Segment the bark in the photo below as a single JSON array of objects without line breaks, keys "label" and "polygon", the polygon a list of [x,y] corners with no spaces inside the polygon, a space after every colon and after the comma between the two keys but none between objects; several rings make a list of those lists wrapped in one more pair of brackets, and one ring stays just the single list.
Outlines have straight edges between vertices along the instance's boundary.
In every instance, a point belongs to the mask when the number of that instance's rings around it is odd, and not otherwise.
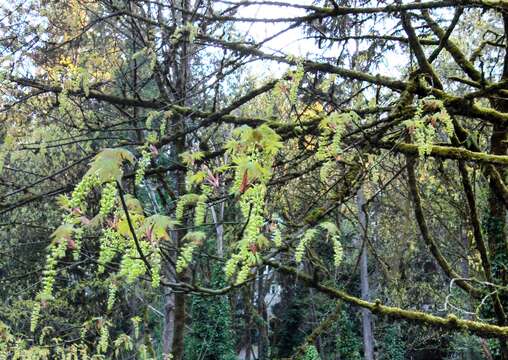
[{"label": "bark", "polygon": [[185,331],[186,309],[186,294],[182,293],[176,293],[175,296],[174,326],[173,345],[173,360],[179,360],[183,359],[184,351],[184,337]]},{"label": "bark", "polygon": [[[366,215],[363,207],[365,204],[365,200],[363,192],[363,189],[360,189],[357,196],[357,202],[359,214],[359,222],[360,226],[359,233],[362,234],[359,242],[361,254],[360,263],[360,268],[361,296],[363,300],[370,301],[370,294],[368,272],[368,266],[367,243],[366,239],[367,235],[366,231],[367,225]],[[362,328],[364,352],[364,358],[367,360],[374,360],[374,339],[372,327],[372,315],[370,310],[363,308],[362,310]]]},{"label": "bark", "polygon": [[[506,208],[502,198],[497,193],[492,191],[493,184],[491,184],[488,201],[489,205],[489,212],[487,228],[487,235],[489,243],[491,257],[493,260],[493,265],[501,265],[496,268],[501,269],[507,254],[506,239]],[[494,125],[491,140],[491,153],[498,155],[506,155],[507,151],[507,143],[508,127],[503,124],[498,125]],[[498,341],[500,345],[501,359],[508,360],[508,345],[505,338]],[[507,285],[506,279],[502,279],[502,274],[494,270],[493,275],[494,280],[502,285]],[[498,324],[502,326],[507,324],[503,309],[499,309],[503,314],[498,314]],[[502,179],[506,179],[506,169],[498,166],[498,170],[501,175]],[[503,100],[502,109],[508,111],[508,104]]]},{"label": "bark", "polygon": [[[191,46],[187,40],[183,39],[176,49],[172,62],[174,73],[173,84],[174,82],[174,90],[173,95],[177,105],[184,106],[188,105],[188,91],[190,77],[191,53]],[[184,293],[176,293],[174,296],[174,313],[172,350],[173,360],[182,360],[184,356],[184,339],[186,320],[186,301],[187,295]],[[189,20],[187,11],[191,9],[189,0],[179,0],[174,2],[175,6],[171,8],[173,18],[176,24],[185,25]],[[173,174],[175,182],[175,191],[177,198],[186,193],[185,182],[185,172],[181,169],[177,169]],[[176,138],[173,144],[173,152],[176,163],[180,161],[180,154],[186,151],[186,141],[185,136]],[[186,117],[181,115],[173,118],[173,125],[174,130],[184,132]],[[178,250],[182,247],[186,230],[177,230],[175,240]],[[188,282],[188,275],[186,271],[176,275],[176,279],[181,282]],[[177,11],[176,8],[182,9],[185,11]],[[167,265],[172,266],[169,262]]]},{"label": "bark", "polygon": [[224,241],[223,237],[224,233],[224,228],[223,224],[224,216],[224,203],[220,203],[220,211],[218,215],[217,213],[216,206],[211,206],[210,208],[212,216],[215,226],[217,242],[217,255],[222,258],[224,255]]},{"label": "bark", "polygon": [[[186,316],[186,299],[187,295],[184,293],[176,293],[174,296],[174,319],[172,352],[173,356],[173,360],[182,360],[184,353],[184,339]],[[175,175],[177,191],[177,195],[180,196],[185,193],[185,175],[183,171],[176,171]],[[185,230],[178,230],[176,238],[177,248],[180,249],[183,245],[183,239],[185,235]],[[183,139],[176,142],[175,147],[176,154],[182,154],[185,150],[185,143]],[[188,282],[187,272],[185,270],[182,274],[177,274],[176,278],[180,282]],[[181,120],[179,125],[182,125]]]},{"label": "bark", "polygon": [[[462,274],[464,278],[470,278],[469,260],[468,259],[470,246],[469,241],[467,234],[463,228],[463,226],[461,226],[460,234],[461,240],[465,250],[464,253],[465,254],[462,260]],[[473,360],[473,349],[468,346],[464,352],[464,360]],[[465,310],[471,313],[472,306],[471,302],[467,302]],[[465,317],[467,319],[473,320],[472,314],[466,314]]]},{"label": "bark", "polygon": [[163,353],[165,357],[169,359],[169,354],[172,354],[173,350],[173,345],[174,323],[174,314],[175,298],[173,290],[169,290],[164,296],[165,301],[164,308],[163,338]]},{"label": "bark", "polygon": [[[489,243],[491,257],[493,261],[494,268],[501,269],[506,265],[506,255],[508,251],[506,232],[506,208],[503,200],[497,192],[492,191],[493,184],[491,184],[488,201],[489,207],[489,212],[487,228],[487,235]],[[508,152],[508,126],[503,123],[494,123],[491,138],[491,154],[498,155],[506,155]],[[508,112],[508,101],[503,98],[492,101],[492,104],[496,110],[504,113]],[[508,360],[508,345],[505,339],[500,339],[500,345],[501,359]],[[508,281],[498,270],[493,273],[494,280],[502,285],[506,285]],[[503,81],[508,79],[508,50],[505,53],[503,74],[501,80]],[[506,39],[508,32],[508,14],[503,14],[504,29],[505,31],[505,45],[508,49],[508,39]],[[507,172],[506,167],[498,166],[497,169],[503,180],[506,179]],[[499,325],[507,325],[506,317],[503,311],[503,316],[497,316]]]},{"label": "bark", "polygon": [[[436,261],[444,272],[450,279],[460,279],[461,277],[454,269],[442,253],[433,237],[431,236],[423,210],[421,198],[416,179],[415,168],[415,157],[406,157],[409,192],[413,203],[415,216],[422,238]],[[481,292],[466,281],[462,280],[457,280],[456,284],[469,294],[475,297],[481,296]]]},{"label": "bark", "polygon": [[260,318],[257,325],[258,325],[259,338],[258,345],[258,360],[265,360],[269,359],[269,353],[268,324],[266,304],[265,302],[266,286],[263,274],[264,268],[261,268],[258,272],[258,286],[257,293],[258,297],[257,302],[257,311]]},{"label": "bark", "polygon": [[[493,166],[493,172],[491,170],[489,195],[488,200],[489,214],[486,229],[490,253],[490,257],[494,262],[499,254],[506,254],[507,250],[506,237],[506,202],[501,195],[499,188],[505,186],[504,181],[506,178],[506,169],[502,166]],[[438,36],[457,63],[470,78],[475,81],[481,83],[485,82],[482,73],[475,69],[473,64],[468,61],[457,45],[448,39],[444,39],[444,32],[437,23],[432,20],[428,12],[424,10],[423,14],[427,22],[431,27],[434,33]],[[508,127],[502,122],[494,122],[490,143],[491,147],[489,156],[507,155],[507,145],[506,141],[508,134]],[[501,98],[497,98],[491,101],[492,108],[501,113],[506,113],[508,110],[508,100]],[[498,307],[496,314],[499,325],[506,325],[506,317],[503,309]],[[508,79],[508,50],[505,54],[503,72],[501,77],[501,81]],[[503,359],[508,359],[508,348],[505,340],[500,340]],[[503,13],[503,18],[505,34],[508,33],[508,16]],[[499,274],[492,273],[494,281],[499,280]],[[505,39],[506,45],[508,45],[508,40]],[[499,177],[494,175],[499,172]],[[501,281],[501,285],[507,282]]]}]

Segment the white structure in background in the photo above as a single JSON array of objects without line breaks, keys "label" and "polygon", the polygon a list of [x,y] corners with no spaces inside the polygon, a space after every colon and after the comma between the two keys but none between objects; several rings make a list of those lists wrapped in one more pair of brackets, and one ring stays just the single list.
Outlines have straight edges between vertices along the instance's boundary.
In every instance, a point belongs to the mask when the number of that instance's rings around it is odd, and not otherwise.
[{"label": "white structure in background", "polygon": [[258,346],[254,344],[249,348],[250,349],[244,348],[241,349],[239,355],[238,353],[238,358],[239,360],[243,360],[247,359],[247,351],[250,351],[250,360],[254,360],[257,359],[258,355]]},{"label": "white structure in background", "polygon": [[[274,312],[274,308],[281,300],[282,287],[276,282],[275,277],[275,272],[270,267],[265,267],[263,273],[263,277],[266,282],[271,282],[270,287],[266,293],[264,297],[264,301],[266,308],[267,312],[267,316],[268,324],[275,317]],[[258,357],[258,348],[257,344],[252,344],[249,348],[245,347],[241,349],[238,355],[238,360],[244,360],[248,358],[251,360],[256,360]],[[257,298],[257,288],[253,298]],[[246,356],[250,352],[250,357]]]},{"label": "white structure in background", "polygon": [[266,305],[268,321],[270,321],[274,316],[273,310],[274,306],[281,302],[281,295],[282,289],[280,285],[274,282],[275,283],[272,283],[269,290],[265,296],[264,300]]}]

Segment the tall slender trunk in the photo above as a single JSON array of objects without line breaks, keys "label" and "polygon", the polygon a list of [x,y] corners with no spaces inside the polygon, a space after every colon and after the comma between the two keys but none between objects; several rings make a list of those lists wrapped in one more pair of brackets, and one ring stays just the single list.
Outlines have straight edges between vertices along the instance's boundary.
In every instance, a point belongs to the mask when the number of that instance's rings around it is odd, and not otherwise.
[{"label": "tall slender trunk", "polygon": [[[191,56],[191,46],[187,38],[182,40],[175,49],[172,61],[174,72],[172,82],[174,83],[173,98],[176,104],[183,106],[189,105],[189,97],[188,92],[190,76]],[[187,295],[184,293],[174,293],[174,309],[165,323],[166,324],[173,327],[164,331],[165,334],[172,330],[172,360],[182,360],[184,355],[184,339],[186,320],[186,305]],[[178,0],[170,2],[175,6],[171,7],[172,16],[176,26],[185,26],[189,20],[189,13],[191,6],[189,0]],[[186,192],[185,181],[185,174],[183,170],[176,170],[173,175],[175,186],[175,191],[177,198],[181,197]],[[176,162],[180,162],[180,155],[186,151],[186,138],[183,136],[176,139],[171,150]],[[186,118],[183,116],[174,116],[172,120],[172,128],[177,132],[184,133]],[[177,230],[174,239],[176,248],[180,249],[186,232],[185,230]],[[185,271],[183,272],[175,275],[176,282],[187,282],[189,274]],[[167,262],[166,266],[173,269],[173,264]],[[171,323],[171,316],[174,321]],[[169,337],[166,341],[171,341]],[[178,250],[175,255],[178,256]]]},{"label": "tall slender trunk", "polygon": [[[359,245],[361,253],[360,258],[360,275],[361,297],[365,300],[370,300],[370,293],[368,273],[367,236],[366,230],[367,224],[366,215],[364,211],[365,200],[364,196],[363,189],[359,189],[357,197],[357,203],[359,214],[359,222],[360,226],[359,233]],[[372,315],[369,309],[362,309],[362,332],[363,336],[364,358],[367,360],[374,360],[374,339],[372,327]]]},{"label": "tall slender trunk", "polygon": [[[187,294],[179,292],[174,294],[174,314],[172,352],[172,360],[182,360],[184,353],[184,340],[186,316],[186,300]],[[185,172],[178,170],[175,175],[177,194],[178,197],[182,196],[185,192]],[[175,141],[175,152],[179,155],[185,151],[185,139],[182,139]],[[185,235],[185,230],[178,230],[177,232],[176,241],[177,249],[181,248],[183,244],[183,239]],[[187,282],[188,278],[187,270],[175,275],[177,282]],[[180,119],[179,124],[181,127],[183,124],[183,119]]]},{"label": "tall slender trunk", "polygon": [[[184,341],[183,337],[185,329],[185,294],[180,293],[176,293],[171,289],[167,289],[167,293],[165,293],[163,340],[164,360],[169,359],[171,354],[171,360],[179,360],[183,359]],[[185,281],[185,274],[176,274],[173,264],[178,255],[177,251],[171,251],[169,257],[173,260],[165,259],[163,266],[165,275],[169,282]],[[181,171],[177,171],[174,175],[174,179],[176,184],[176,196],[182,196],[185,189],[184,182],[184,175]],[[172,231],[171,237],[175,243],[177,249],[180,248],[184,234],[182,230]],[[180,146],[175,146],[175,154],[181,154],[181,151]]]},{"label": "tall slender trunk", "polygon": [[213,221],[214,221],[216,233],[217,243],[217,254],[220,258],[224,256],[224,241],[223,237],[224,233],[224,227],[223,223],[224,217],[224,203],[220,203],[220,210],[218,214],[217,210],[215,205],[210,207],[211,212]]},{"label": "tall slender trunk", "polygon": [[265,302],[266,286],[263,274],[264,270],[262,267],[258,272],[259,276],[258,275],[257,304],[257,311],[260,318],[257,324],[259,334],[258,345],[258,360],[267,360],[269,357],[269,346],[267,317],[266,304]]},{"label": "tall slender trunk", "polygon": [[176,293],[175,296],[174,329],[173,342],[173,356],[172,360],[179,360],[183,359],[184,351],[184,337],[185,331],[186,309],[186,294],[182,293]]},{"label": "tall slender trunk", "polygon": [[[470,243],[467,234],[466,229],[461,225],[459,235],[465,250],[465,255],[461,262],[462,268],[462,275],[465,279],[470,277],[470,273],[468,256],[470,247]],[[472,360],[474,356],[473,347],[467,346],[464,352],[464,360]],[[466,312],[472,310],[472,305],[470,301],[467,301],[465,305]],[[465,319],[475,320],[471,314],[466,314]]]},{"label": "tall slender trunk", "polygon": [[164,309],[163,337],[163,348],[164,360],[169,359],[169,354],[172,354],[173,350],[174,319],[175,296],[172,290],[168,289],[164,296],[164,302],[165,300]]}]

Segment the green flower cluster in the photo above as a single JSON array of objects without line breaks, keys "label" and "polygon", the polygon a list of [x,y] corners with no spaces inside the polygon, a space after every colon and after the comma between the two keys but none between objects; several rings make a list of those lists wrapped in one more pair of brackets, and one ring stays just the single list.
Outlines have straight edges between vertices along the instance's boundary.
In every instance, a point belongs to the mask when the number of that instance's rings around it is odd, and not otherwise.
[{"label": "green flower cluster", "polygon": [[177,221],[181,221],[184,217],[185,207],[194,204],[198,202],[203,199],[197,194],[191,193],[183,195],[179,198],[175,211],[175,217]]},{"label": "green flower cluster", "polygon": [[239,252],[233,255],[226,263],[225,271],[227,278],[232,277],[238,265],[242,265],[237,275],[236,282],[238,284],[244,282],[248,277],[250,273],[251,267],[257,264],[259,256],[257,251],[265,245],[266,239],[262,233],[262,228],[264,225],[264,210],[266,191],[266,185],[262,184],[256,184],[245,191],[240,201],[240,206],[243,216],[248,222],[245,228],[243,236],[238,245]]},{"label": "green flower cluster", "polygon": [[109,287],[108,292],[107,307],[107,311],[112,311],[116,298],[118,287],[114,281],[112,281]]},{"label": "green flower cluster", "polygon": [[156,248],[150,257],[150,262],[152,266],[152,273],[151,284],[153,288],[157,288],[160,286],[161,278],[160,269],[161,271],[161,259],[160,250]]},{"label": "green flower cluster", "polygon": [[146,170],[150,164],[151,158],[151,154],[145,147],[142,151],[140,160],[138,162],[136,171],[135,176],[135,183],[136,185],[140,185],[145,175]]},{"label": "green flower cluster", "polygon": [[[134,241],[132,240],[129,248],[122,258],[120,267],[119,276],[124,277],[128,283],[132,283],[138,278],[145,274],[147,270],[144,262],[139,258],[139,254],[136,248],[133,243]],[[141,249],[145,255],[149,252],[149,244],[145,240],[140,242]]]},{"label": "green flower cluster", "polygon": [[318,234],[319,233],[317,229],[313,228],[309,229],[307,229],[304,234],[295,251],[295,260],[298,264],[299,263],[303,260],[304,253],[306,248],[310,243]]},{"label": "green flower cluster", "polygon": [[111,261],[115,256],[119,252],[123,251],[126,247],[126,243],[122,237],[118,232],[111,228],[105,228],[99,241],[100,243],[100,249],[98,263],[98,274],[105,272],[105,265]]},{"label": "green flower cluster", "polygon": [[187,244],[183,247],[177,260],[176,266],[176,270],[179,274],[180,273],[186,268],[192,259],[192,257],[193,253],[197,246],[197,244],[191,242]]},{"label": "green flower cluster", "polygon": [[56,267],[59,259],[64,258],[66,251],[68,245],[66,239],[62,238],[54,242],[50,247],[50,251],[47,256],[45,269],[43,272],[43,289],[39,296],[40,300],[50,300],[52,297],[52,292],[56,274]]},{"label": "green flower cluster", "polygon": [[97,176],[93,175],[86,175],[75,188],[72,194],[70,199],[69,204],[72,209],[77,208],[85,208],[85,199],[95,186],[99,184],[99,180]]},{"label": "green flower cluster", "polygon": [[117,195],[117,190],[115,182],[112,181],[107,183],[104,187],[102,191],[100,203],[100,209],[99,213],[104,216],[108,215],[113,209],[114,209]]},{"label": "green flower cluster", "polygon": [[206,201],[207,198],[206,195],[201,195],[200,198],[196,204],[194,216],[194,225],[197,227],[203,225],[205,221],[206,213],[207,206]]},{"label": "green flower cluster", "polygon": [[102,353],[106,353],[108,348],[109,342],[109,328],[107,323],[104,321],[101,325],[100,332],[100,336],[97,348],[97,352],[100,354]]}]

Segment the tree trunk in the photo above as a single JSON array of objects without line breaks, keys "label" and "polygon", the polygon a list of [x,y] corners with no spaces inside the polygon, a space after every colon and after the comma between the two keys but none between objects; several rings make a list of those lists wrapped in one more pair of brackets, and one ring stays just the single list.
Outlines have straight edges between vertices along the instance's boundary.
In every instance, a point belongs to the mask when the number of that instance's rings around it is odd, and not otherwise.
[{"label": "tree trunk", "polygon": [[[174,320],[172,352],[173,356],[172,360],[182,360],[184,353],[184,339],[186,316],[186,293],[174,293]],[[185,194],[185,172],[178,170],[175,175],[177,195],[179,197]],[[186,231],[181,229],[176,231],[177,234],[175,238],[177,249],[181,249]],[[175,153],[178,155],[185,151],[185,140],[182,139],[175,142]],[[187,282],[187,272],[185,270],[180,274],[176,274],[175,278],[180,282]],[[180,120],[179,125],[183,125],[183,119]],[[176,255],[179,256],[179,250]]]},{"label": "tree trunk", "polygon": [[164,312],[163,335],[163,354],[164,360],[169,359],[169,355],[173,353],[173,346],[174,324],[174,316],[175,298],[173,290],[169,290],[164,296],[165,303],[164,306]]},{"label": "tree trunk", "polygon": [[[500,271],[507,264],[506,255],[508,252],[508,247],[506,239],[506,206],[503,200],[497,192],[493,190],[494,186],[491,183],[488,201],[489,207],[489,212],[487,227],[487,233],[492,261],[493,275],[495,281],[501,285],[506,286],[508,282],[506,278]],[[497,123],[493,125],[490,147],[491,145],[490,153],[496,155],[507,155],[508,151],[508,126],[505,124]],[[508,40],[506,37],[508,34],[508,15],[503,14],[504,27],[505,33],[505,44],[507,47],[504,60],[504,67],[501,81],[506,81],[508,78]],[[508,112],[508,100],[500,98],[493,101],[493,105],[495,109],[504,113]],[[508,346],[505,339],[499,339],[500,347],[502,360],[508,360]],[[496,310],[499,325],[506,325],[506,316],[504,307]],[[508,173],[505,167],[497,166],[497,170],[501,176],[505,182]]]},{"label": "tree trunk", "polygon": [[186,294],[182,293],[176,293],[175,296],[174,326],[173,345],[173,356],[172,360],[182,360],[184,353],[184,337],[185,331],[186,309]]},{"label": "tree trunk", "polygon": [[[370,299],[370,294],[368,274],[367,236],[366,229],[367,226],[366,215],[364,211],[365,200],[363,192],[363,189],[360,189],[357,197],[357,202],[359,214],[359,222],[360,226],[359,233],[359,245],[361,253],[360,258],[360,275],[361,295],[362,299],[369,301]],[[374,339],[372,327],[372,315],[369,309],[362,309],[362,328],[364,352],[364,358],[367,360],[374,360]]]},{"label": "tree trunk", "polygon": [[[465,251],[465,255],[462,261],[462,275],[465,279],[470,277],[469,261],[468,258],[469,253],[470,245],[466,230],[462,225],[459,232]],[[473,360],[473,349],[468,345],[464,352],[464,360]],[[465,305],[466,311],[470,311],[473,307],[469,300]],[[465,314],[465,318],[471,320],[475,320],[471,314]]]},{"label": "tree trunk", "polygon": [[[172,80],[174,87],[173,95],[175,103],[182,106],[188,106],[188,93],[191,58],[191,46],[187,37],[181,41],[173,55],[174,78]],[[172,336],[172,360],[182,360],[184,355],[184,339],[186,320],[186,299],[187,295],[184,293],[174,293],[174,308]],[[185,26],[189,20],[188,13],[191,9],[189,0],[179,0],[172,2],[175,6],[171,8],[175,23],[181,26]],[[175,170],[174,175],[176,196],[179,198],[186,193],[185,180],[185,172],[182,170]],[[174,141],[172,150],[176,164],[180,161],[180,155],[186,151],[186,139],[184,135]],[[186,119],[184,116],[174,116],[172,122],[173,128],[177,131],[184,131]],[[186,230],[181,229],[176,232],[174,240],[177,249],[181,249]],[[188,275],[185,270],[182,274],[176,274],[175,277],[178,281],[184,282],[188,282]],[[173,268],[173,264],[167,262],[166,266]],[[176,251],[174,262],[179,254],[179,250]],[[167,322],[168,326],[172,323]]]},{"label": "tree trunk", "polygon": [[217,241],[217,255],[222,258],[224,255],[224,241],[223,237],[224,233],[224,228],[223,224],[224,216],[224,203],[220,203],[220,211],[218,215],[214,205],[210,207],[212,216],[215,226]]},{"label": "tree trunk", "polygon": [[257,304],[257,311],[260,318],[258,322],[257,321],[259,335],[258,344],[258,360],[268,360],[269,356],[269,347],[267,315],[265,299],[266,289],[265,282],[263,274],[264,268],[258,270],[259,277],[258,275]]}]

